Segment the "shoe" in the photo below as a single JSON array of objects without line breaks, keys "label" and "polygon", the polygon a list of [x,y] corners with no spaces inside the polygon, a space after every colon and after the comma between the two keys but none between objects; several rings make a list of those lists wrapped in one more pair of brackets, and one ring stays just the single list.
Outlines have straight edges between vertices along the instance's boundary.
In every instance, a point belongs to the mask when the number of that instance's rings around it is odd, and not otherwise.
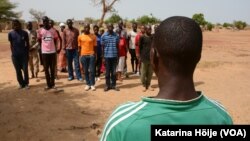
[{"label": "shoe", "polygon": [[136,76],[140,76],[140,73],[138,72],[137,71]]},{"label": "shoe", "polygon": [[83,79],[81,78],[79,78],[78,81],[83,82]]},{"label": "shoe", "polygon": [[91,90],[94,91],[96,90],[95,86],[91,86]]},{"label": "shoe", "polygon": [[69,76],[68,81],[71,81],[75,78],[70,77]]},{"label": "shoe", "polygon": [[116,91],[120,91],[120,89],[114,86],[114,87],[111,88]]},{"label": "shoe", "polygon": [[23,89],[25,87],[21,85],[17,88],[19,89]]},{"label": "shoe", "polygon": [[27,90],[28,89],[30,89],[29,85],[26,85],[24,88]]},{"label": "shoe", "polygon": [[50,87],[48,87],[48,86],[44,88],[44,91],[46,91],[52,88]]},{"label": "shoe", "polygon": [[95,81],[100,81],[100,78],[98,77],[96,77]]},{"label": "shoe", "polygon": [[125,75],[126,78],[129,78],[129,76],[127,72]]},{"label": "shoe", "polygon": [[105,87],[104,90],[105,92],[109,90],[110,88],[109,87]]},{"label": "shoe", "polygon": [[51,89],[56,91],[57,89],[57,87],[53,86],[52,85]]},{"label": "shoe", "polygon": [[88,91],[91,87],[87,85],[86,87],[85,85],[85,89],[84,87],[85,91]]},{"label": "shoe", "polygon": [[55,80],[59,80],[59,77],[57,76],[55,76]]}]

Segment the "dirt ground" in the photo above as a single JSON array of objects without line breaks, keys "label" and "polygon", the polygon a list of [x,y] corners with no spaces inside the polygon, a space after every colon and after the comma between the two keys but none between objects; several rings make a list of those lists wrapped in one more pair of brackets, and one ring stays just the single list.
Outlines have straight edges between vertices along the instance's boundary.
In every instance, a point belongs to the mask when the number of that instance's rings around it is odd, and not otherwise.
[{"label": "dirt ground", "polygon": [[[67,82],[67,74],[63,73],[59,73],[60,80],[56,80],[56,86],[65,91],[59,93],[52,91],[47,92],[43,91],[45,84],[44,73],[40,71],[38,79],[31,79],[30,84],[31,88],[28,90],[18,90],[18,85],[16,79],[14,68],[11,61],[10,55],[10,51],[6,33],[0,33],[0,128],[0,140],[5,141],[96,141],[98,140],[104,124],[111,111],[118,105],[128,101],[139,101],[141,96],[153,96],[157,94],[158,90],[156,77],[154,77],[152,83],[155,91],[142,92],[142,88],[138,76],[132,75],[121,83],[119,81],[118,85],[121,91],[117,92],[111,90],[107,92],[103,91],[105,81],[103,75],[101,81],[96,83],[97,91],[84,92],[84,84],[75,80]],[[250,122],[250,42],[250,30],[246,31],[237,31],[222,30],[214,32],[204,32],[204,40],[202,58],[195,72],[194,79],[197,90],[201,90],[205,95],[222,103],[232,116],[235,124],[249,124]]]}]

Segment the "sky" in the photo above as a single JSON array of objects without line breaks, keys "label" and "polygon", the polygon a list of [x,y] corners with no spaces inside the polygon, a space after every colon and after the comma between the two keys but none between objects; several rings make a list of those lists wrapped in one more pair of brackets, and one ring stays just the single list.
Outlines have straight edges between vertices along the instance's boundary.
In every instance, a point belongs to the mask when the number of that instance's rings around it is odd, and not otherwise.
[{"label": "sky", "polygon": [[[120,0],[119,2],[115,3],[114,7],[122,18],[135,19],[143,15],[150,15],[151,13],[156,17],[162,20],[172,16],[184,16],[192,18],[193,14],[199,13],[203,13],[206,20],[213,23],[222,23],[227,22],[231,23],[236,20],[246,21],[250,25],[250,0]],[[28,11],[32,8],[41,11],[45,11],[47,16],[57,21],[63,22],[70,18],[73,18],[78,20],[82,20],[86,17],[92,17],[98,19],[101,17],[101,7],[95,7],[91,1],[92,0],[10,0],[11,2],[18,3],[18,7],[14,11],[22,11],[22,18],[26,20],[31,20],[31,16]],[[110,16],[110,14],[106,16],[106,18]]]}]

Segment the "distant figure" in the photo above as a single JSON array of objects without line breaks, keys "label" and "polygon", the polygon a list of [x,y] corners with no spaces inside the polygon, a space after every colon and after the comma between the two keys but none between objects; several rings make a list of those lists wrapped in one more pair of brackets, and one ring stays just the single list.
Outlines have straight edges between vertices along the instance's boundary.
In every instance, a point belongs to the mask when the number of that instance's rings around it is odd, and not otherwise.
[{"label": "distant figure", "polygon": [[106,66],[106,77],[105,75],[106,82],[106,86],[104,89],[104,91],[108,91],[109,89],[113,89],[117,91],[119,91],[119,88],[116,87],[116,67],[118,60],[118,51],[119,37],[115,32],[114,34],[113,28],[114,30],[113,24],[109,24],[108,27],[108,31],[105,33],[104,34],[101,39],[101,42],[103,50],[104,62]]},{"label": "distant figure", "polygon": [[74,27],[73,26],[73,21],[70,19],[67,20],[68,29],[67,27],[64,31],[63,38],[64,36],[64,48],[66,49],[66,53],[68,66],[68,76],[69,74],[68,80],[71,81],[74,79],[73,68],[73,64],[72,64],[74,61],[75,72],[76,76],[79,81],[83,81],[80,70],[79,58],[78,49],[78,42],[79,30]]},{"label": "distant figure", "polygon": [[[117,30],[120,30],[120,37],[125,38],[127,41],[128,37],[127,32],[125,28],[125,26],[122,20],[121,19],[118,23],[118,28],[116,30],[117,33]],[[126,62],[127,58],[125,58],[124,64],[125,62],[124,66],[124,70],[123,73],[126,77],[127,79],[129,77],[127,67],[127,62],[126,64],[127,60]],[[128,48],[128,43],[127,46],[127,51],[129,47]]]},{"label": "distant figure", "polygon": [[127,39],[125,37],[121,36],[121,30],[117,29],[119,30],[116,31],[119,37],[119,45],[118,49],[119,47],[118,53],[119,51],[118,55],[119,54],[117,69],[116,68],[117,74],[117,80],[122,81],[122,73],[124,72],[125,60],[126,56],[127,58]]},{"label": "distant figure", "polygon": [[66,27],[64,23],[60,23],[60,29],[59,33],[62,39],[62,49],[59,54],[58,61],[58,70],[61,72],[67,72],[66,66],[67,68],[67,62],[66,53],[64,45],[65,45],[63,41],[64,41],[63,33],[65,28]]},{"label": "distant figure", "polygon": [[131,56],[131,60],[132,72],[136,74],[138,71],[138,60],[136,56],[136,46],[135,41],[136,43],[137,29],[137,23],[133,23],[132,26],[132,31],[129,32],[128,35],[129,48],[129,52]]},{"label": "distant figure", "polygon": [[94,34],[90,33],[90,26],[89,24],[85,24],[84,27],[84,33],[79,36],[78,39],[78,43],[80,54],[80,58],[82,65],[84,69],[85,78],[86,82],[85,91],[88,91],[90,88],[93,92],[94,91],[96,90],[95,85],[95,72],[96,54],[96,48],[97,44],[96,37]]},{"label": "distant figure", "polygon": [[[51,18],[49,21],[49,23],[51,27],[52,28],[55,30],[58,35],[58,40],[56,45],[56,49],[61,51],[62,47],[62,39],[59,32],[56,28],[54,28],[54,22]],[[57,79],[58,81],[59,78],[57,74],[57,62],[58,58],[57,60],[58,56],[57,54],[61,53],[59,51],[56,55],[56,59],[55,63],[56,61],[55,66],[55,79]]]},{"label": "distant figure", "polygon": [[140,32],[136,35],[135,42],[136,50],[135,48],[136,53],[136,57],[138,61],[138,70],[139,74],[137,72],[137,75],[139,75],[141,74],[141,63],[140,56],[139,41],[141,36],[145,34],[145,27],[143,24],[140,28]]},{"label": "distant figure", "polygon": [[149,89],[153,91],[154,90],[151,86],[150,88],[151,82],[151,78],[152,80],[153,71],[150,62],[150,53],[151,45],[153,37],[151,34],[151,26],[147,25],[145,28],[146,33],[140,37],[139,44],[140,59],[142,64],[141,73],[141,80],[143,87],[144,87],[143,92],[145,92]]},{"label": "distant figure", "polygon": [[[38,49],[39,57],[40,65],[42,65],[43,66],[41,72],[44,72],[44,69],[42,55],[41,46],[39,43]],[[37,35],[40,31],[44,26],[42,21],[40,21],[39,24],[39,26],[36,32],[37,32]]]},{"label": "distant figure", "polygon": [[103,131],[100,141],[151,141],[151,125],[205,125],[232,124],[232,119],[224,108],[219,103],[204,96],[202,92],[196,91],[194,86],[193,75],[195,68],[201,57],[202,45],[202,33],[198,24],[192,19],[184,17],[170,17],[162,22],[156,31],[151,50],[150,55],[152,65],[155,72],[158,77],[159,91],[158,95],[154,97],[143,97],[142,101],[134,103],[130,102],[119,107],[113,112]]},{"label": "distant figure", "polygon": [[21,24],[19,20],[13,20],[12,23],[13,30],[12,31],[8,33],[8,39],[10,43],[10,47],[12,55],[11,56],[13,64],[15,68],[17,80],[19,84],[19,89],[20,89],[24,88],[29,89],[29,82],[28,67],[29,49],[30,48],[29,41],[28,33],[25,31],[21,29]]},{"label": "distant figure", "polygon": [[39,67],[39,57],[38,53],[39,43],[37,41],[37,33],[33,28],[32,22],[28,22],[27,25],[27,30],[29,37],[30,46],[29,51],[29,66],[31,73],[31,78],[36,78],[38,77]]},{"label": "distant figure", "polygon": [[95,24],[93,28],[94,32],[94,35],[95,33],[97,43],[96,52],[96,80],[99,81],[100,79],[101,72],[102,60],[103,56],[101,55],[103,55],[102,51],[101,40],[101,34],[99,34],[99,27],[96,25]]},{"label": "distant figure", "polygon": [[56,47],[58,39],[58,34],[55,29],[52,28],[49,23],[49,19],[46,15],[42,18],[44,26],[41,30],[39,30],[38,36],[38,40],[41,46],[42,56],[43,61],[44,65],[45,74],[47,86],[43,90],[56,89],[55,84],[55,77],[56,57],[56,53],[60,52],[60,49],[57,50]]}]

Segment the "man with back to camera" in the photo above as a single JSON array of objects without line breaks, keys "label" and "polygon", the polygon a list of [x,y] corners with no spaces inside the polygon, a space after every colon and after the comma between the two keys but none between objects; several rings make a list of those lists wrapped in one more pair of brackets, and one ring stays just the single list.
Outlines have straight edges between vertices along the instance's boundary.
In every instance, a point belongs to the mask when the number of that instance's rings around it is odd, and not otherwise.
[{"label": "man with back to camera", "polygon": [[150,141],[151,125],[196,125],[206,125],[233,124],[231,117],[223,107],[217,102],[208,98],[201,92],[195,90],[193,78],[193,74],[197,64],[201,58],[202,44],[202,32],[198,24],[192,19],[186,17],[174,16],[176,17],[171,17],[163,21],[158,27],[153,40],[150,56],[153,69],[155,73],[158,77],[159,91],[158,95],[154,97],[145,97],[139,102],[125,104],[116,109],[112,114],[105,126],[100,141]]}]

